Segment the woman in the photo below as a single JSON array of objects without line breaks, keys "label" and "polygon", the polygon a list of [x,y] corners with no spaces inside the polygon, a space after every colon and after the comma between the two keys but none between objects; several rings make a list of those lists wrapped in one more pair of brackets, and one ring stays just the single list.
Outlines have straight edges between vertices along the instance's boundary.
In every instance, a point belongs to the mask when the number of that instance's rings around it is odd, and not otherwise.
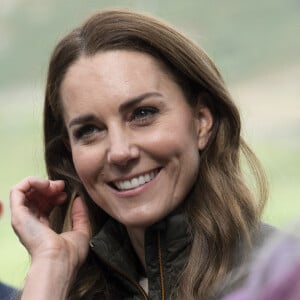
[{"label": "woman", "polygon": [[[49,180],[43,180],[31,177],[25,179],[14,187],[11,193],[12,221],[15,230],[33,258],[21,299],[156,299],[217,299],[239,286],[247,272],[247,260],[268,234],[269,228],[259,223],[266,196],[266,183],[264,174],[256,158],[240,136],[240,120],[238,111],[232,100],[216,67],[202,49],[166,24],[148,16],[126,11],[105,11],[96,14],[61,40],[54,51],[49,66],[44,111],[44,136],[46,164]],[[246,183],[241,167],[241,155],[245,157],[257,183],[258,195]]]}]

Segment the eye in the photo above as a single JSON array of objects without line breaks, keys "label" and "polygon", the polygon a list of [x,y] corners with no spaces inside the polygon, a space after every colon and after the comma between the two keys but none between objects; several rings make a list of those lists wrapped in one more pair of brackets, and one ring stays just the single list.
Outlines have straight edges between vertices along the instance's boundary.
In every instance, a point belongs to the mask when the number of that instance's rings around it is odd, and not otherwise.
[{"label": "eye", "polygon": [[74,131],[73,136],[74,136],[76,140],[85,139],[90,137],[95,133],[99,131],[99,129],[94,125],[89,124],[80,127]]},{"label": "eye", "polygon": [[131,121],[137,121],[135,122],[145,123],[152,120],[159,111],[157,108],[153,107],[139,107],[134,110],[131,116]]}]

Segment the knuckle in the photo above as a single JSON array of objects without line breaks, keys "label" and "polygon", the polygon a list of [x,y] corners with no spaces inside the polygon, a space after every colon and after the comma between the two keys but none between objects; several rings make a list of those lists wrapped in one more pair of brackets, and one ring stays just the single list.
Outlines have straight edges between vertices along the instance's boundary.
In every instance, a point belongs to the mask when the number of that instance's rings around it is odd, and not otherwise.
[{"label": "knuckle", "polygon": [[21,224],[20,220],[16,215],[12,214],[11,221],[11,225],[14,230],[18,231],[18,228],[20,228]]},{"label": "knuckle", "polygon": [[12,200],[14,195],[16,191],[16,187],[12,187],[9,192],[10,198],[10,200]]}]

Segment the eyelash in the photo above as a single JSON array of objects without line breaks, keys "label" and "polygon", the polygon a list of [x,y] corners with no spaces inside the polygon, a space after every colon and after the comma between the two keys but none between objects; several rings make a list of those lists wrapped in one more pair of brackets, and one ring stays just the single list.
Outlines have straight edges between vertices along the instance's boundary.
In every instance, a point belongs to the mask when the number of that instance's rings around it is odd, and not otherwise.
[{"label": "eyelash", "polygon": [[[157,108],[153,107],[141,107],[134,109],[130,117],[130,122],[134,122],[138,124],[139,125],[147,125],[152,119],[159,111]],[[94,133],[99,131],[99,130],[96,125],[91,124],[87,124],[80,127],[76,130],[74,131],[73,136],[74,136],[76,140],[87,139],[89,139]]]},{"label": "eyelash", "polygon": [[97,127],[93,125],[89,124],[81,127],[76,130],[73,135],[76,139],[76,140],[80,140],[80,139],[89,137],[90,136],[97,131],[98,131]]},{"label": "eyelash", "polygon": [[150,107],[140,107],[135,109],[132,114],[130,120],[131,121],[137,122],[142,124],[146,123],[152,119],[159,111],[157,108],[148,106]]}]

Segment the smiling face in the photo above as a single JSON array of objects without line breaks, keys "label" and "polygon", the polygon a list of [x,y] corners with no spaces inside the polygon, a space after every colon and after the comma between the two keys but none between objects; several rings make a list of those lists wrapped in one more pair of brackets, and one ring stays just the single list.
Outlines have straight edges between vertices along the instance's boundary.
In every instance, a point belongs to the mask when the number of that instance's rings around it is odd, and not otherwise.
[{"label": "smiling face", "polygon": [[184,199],[194,183],[198,172],[199,162],[199,150],[206,146],[213,118],[207,108],[199,108],[197,112],[189,106],[181,89],[153,56],[139,52],[122,50],[99,52],[93,56],[82,56],[68,70],[61,87],[61,94],[64,111],[64,118],[69,137],[74,166],[87,191],[94,202],[111,216],[128,227],[146,227],[163,218],[178,206]]}]

